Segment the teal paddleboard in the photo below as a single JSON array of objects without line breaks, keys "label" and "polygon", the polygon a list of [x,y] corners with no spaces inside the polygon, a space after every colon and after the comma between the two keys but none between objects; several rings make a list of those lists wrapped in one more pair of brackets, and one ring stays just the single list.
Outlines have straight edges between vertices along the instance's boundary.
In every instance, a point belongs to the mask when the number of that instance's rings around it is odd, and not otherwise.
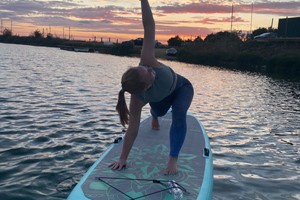
[{"label": "teal paddleboard", "polygon": [[[179,174],[167,176],[162,173],[165,168],[169,153],[169,129],[172,121],[170,112],[163,117],[159,118],[160,124],[160,131],[152,130],[151,125],[151,116],[141,122],[139,133],[133,146],[128,159],[129,166],[125,169],[118,171],[112,170],[107,166],[119,158],[122,146],[122,138],[118,138],[101,156],[92,166],[81,179],[69,195],[68,200],[121,200],[132,199],[155,200],[170,200],[178,197],[188,200],[207,200],[212,198],[213,178],[213,166],[211,149],[208,137],[202,125],[190,112],[187,117],[187,132],[185,141],[179,156],[178,162]],[[178,195],[178,189],[182,192]]]}]

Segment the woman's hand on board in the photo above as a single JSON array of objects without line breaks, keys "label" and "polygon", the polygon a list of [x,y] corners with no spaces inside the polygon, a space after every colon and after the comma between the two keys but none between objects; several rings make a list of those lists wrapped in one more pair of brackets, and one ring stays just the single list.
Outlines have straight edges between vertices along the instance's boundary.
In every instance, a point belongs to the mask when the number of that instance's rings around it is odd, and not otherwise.
[{"label": "woman's hand on board", "polygon": [[127,164],[127,161],[125,160],[121,160],[121,159],[109,165],[109,167],[113,170],[123,170],[121,169],[126,168]]}]

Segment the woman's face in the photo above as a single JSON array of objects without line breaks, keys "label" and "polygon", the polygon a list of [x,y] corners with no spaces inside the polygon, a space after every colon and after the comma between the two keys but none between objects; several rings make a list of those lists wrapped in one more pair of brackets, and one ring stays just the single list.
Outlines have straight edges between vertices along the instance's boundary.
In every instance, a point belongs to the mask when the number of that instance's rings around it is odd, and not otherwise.
[{"label": "woman's face", "polygon": [[152,67],[140,66],[138,67],[138,71],[140,75],[142,80],[146,83],[146,87],[145,90],[146,90],[151,87],[155,79],[156,74]]}]

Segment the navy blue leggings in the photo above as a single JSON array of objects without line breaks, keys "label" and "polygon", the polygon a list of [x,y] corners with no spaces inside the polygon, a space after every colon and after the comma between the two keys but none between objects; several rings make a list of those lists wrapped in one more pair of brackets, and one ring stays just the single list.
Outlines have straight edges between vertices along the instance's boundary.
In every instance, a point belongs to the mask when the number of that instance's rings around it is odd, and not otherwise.
[{"label": "navy blue leggings", "polygon": [[155,118],[162,116],[166,114],[172,105],[172,122],[170,130],[170,156],[174,157],[178,157],[179,153],[184,141],[186,134],[186,127],[187,129],[186,120],[186,116],[188,108],[189,108],[193,98],[194,92],[192,84],[185,78],[179,75],[177,75],[178,78],[175,90],[168,96],[159,102],[150,102],[151,111],[151,115]]}]

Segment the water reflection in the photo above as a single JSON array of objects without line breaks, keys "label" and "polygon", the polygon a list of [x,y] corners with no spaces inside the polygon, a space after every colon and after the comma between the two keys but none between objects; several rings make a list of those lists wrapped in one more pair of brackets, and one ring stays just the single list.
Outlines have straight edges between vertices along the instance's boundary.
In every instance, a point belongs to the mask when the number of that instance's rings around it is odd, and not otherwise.
[{"label": "water reflection", "polygon": [[[121,76],[128,66],[137,66],[138,58],[117,57],[109,55],[77,53],[64,51],[54,48],[36,47],[0,44],[0,93],[0,179],[1,185],[0,196],[4,199],[65,199],[71,189],[82,175],[121,132],[121,126],[115,111]],[[175,62],[163,61],[176,71],[190,79],[195,89],[195,96],[190,110],[204,125],[210,137],[214,155],[214,199],[299,199],[300,163],[299,155],[300,105],[300,83],[273,79],[255,74],[250,74]],[[148,105],[142,114],[143,119],[150,114]]]}]

